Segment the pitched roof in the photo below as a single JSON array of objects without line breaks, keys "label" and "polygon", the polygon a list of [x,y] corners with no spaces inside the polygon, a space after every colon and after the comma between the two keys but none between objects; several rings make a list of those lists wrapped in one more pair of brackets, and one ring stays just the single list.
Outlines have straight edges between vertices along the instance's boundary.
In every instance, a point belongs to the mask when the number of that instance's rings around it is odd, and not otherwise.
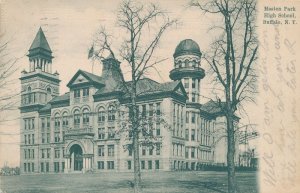
[{"label": "pitched roof", "polygon": [[69,100],[70,96],[70,93],[68,92],[64,94],[59,96],[54,97],[49,103],[52,104],[50,103],[54,103],[60,101],[64,101]]},{"label": "pitched roof", "polygon": [[46,105],[39,110],[39,112],[43,112],[51,110],[51,104],[47,103]]},{"label": "pitched roof", "polygon": [[82,70],[78,70],[77,72],[69,82],[67,85],[68,87],[73,83],[79,74],[81,74],[90,81],[94,83],[100,84],[104,84],[104,83],[102,79],[103,78],[99,76],[88,72]]},{"label": "pitched roof", "polygon": [[31,45],[29,50],[32,50],[36,48],[42,48],[48,51],[52,52],[46,38],[44,33],[41,27],[40,27],[38,32],[37,33],[33,42]]},{"label": "pitched roof", "polygon": [[[216,114],[221,113],[223,112],[222,108],[221,108],[219,103],[216,101],[211,100],[201,106],[200,109],[201,110],[206,112],[210,114]],[[221,106],[223,106],[226,104],[223,102],[221,102]]]}]

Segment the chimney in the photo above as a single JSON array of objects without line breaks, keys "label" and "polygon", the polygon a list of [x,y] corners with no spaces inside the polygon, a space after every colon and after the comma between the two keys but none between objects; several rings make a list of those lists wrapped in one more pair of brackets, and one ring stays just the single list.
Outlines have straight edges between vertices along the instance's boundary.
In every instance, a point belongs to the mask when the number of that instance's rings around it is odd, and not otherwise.
[{"label": "chimney", "polygon": [[123,80],[123,76],[122,72],[120,68],[120,62],[117,60],[111,55],[106,58],[107,59],[102,60],[103,66],[102,73],[102,77],[105,82],[106,87],[108,87],[111,89],[113,89],[117,87],[118,86],[120,86]]}]

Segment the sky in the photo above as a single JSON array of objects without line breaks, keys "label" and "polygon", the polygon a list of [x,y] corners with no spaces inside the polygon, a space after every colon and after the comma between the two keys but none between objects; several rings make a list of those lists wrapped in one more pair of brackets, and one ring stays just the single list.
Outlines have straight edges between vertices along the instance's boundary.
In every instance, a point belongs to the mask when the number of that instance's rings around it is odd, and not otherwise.
[{"label": "sky", "polygon": [[[68,91],[66,85],[79,68],[80,69],[92,72],[92,61],[88,60],[87,55],[97,29],[104,25],[108,31],[113,35],[117,46],[122,37],[116,24],[116,14],[120,0],[92,0],[88,1],[74,0],[65,1],[55,0],[46,0],[42,1],[38,0],[2,0],[0,3],[0,32],[5,34],[5,38],[11,40],[9,46],[10,54],[14,57],[20,58],[17,63],[18,71],[13,75],[16,80],[15,89],[20,91],[20,82],[18,79],[23,69],[27,70],[29,66],[28,59],[26,55],[31,44],[39,28],[42,27],[54,56],[52,70],[59,72],[61,81],[60,86],[60,93],[62,94]],[[179,25],[173,27],[164,34],[161,40],[158,48],[154,54],[158,58],[169,58],[158,66],[159,74],[153,72],[148,76],[159,82],[163,82],[170,81],[169,76],[169,72],[173,67],[173,54],[177,45],[181,40],[190,38],[198,43],[202,52],[207,50],[214,37],[208,29],[217,19],[205,15],[197,9],[188,7],[186,0],[152,0],[152,2],[157,4],[169,13],[170,17],[179,19]],[[9,121],[0,125],[0,168],[6,161],[10,166],[15,166],[19,165],[19,145],[20,139],[19,122],[18,118],[20,115],[18,110],[17,110],[4,115],[15,121]],[[209,78],[203,78],[201,85],[201,95],[211,97],[211,87]],[[101,76],[101,65],[95,64],[93,73]],[[207,70],[207,65],[203,62],[202,67]],[[246,123],[252,117],[246,117]]]}]

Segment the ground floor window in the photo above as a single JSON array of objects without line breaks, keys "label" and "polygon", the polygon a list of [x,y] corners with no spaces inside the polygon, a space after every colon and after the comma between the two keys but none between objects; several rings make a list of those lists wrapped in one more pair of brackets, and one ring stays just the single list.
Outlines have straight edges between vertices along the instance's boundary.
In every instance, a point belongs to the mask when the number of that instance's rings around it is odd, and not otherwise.
[{"label": "ground floor window", "polygon": [[104,169],[104,161],[98,161],[98,169]]},{"label": "ground floor window", "polygon": [[25,162],[24,165],[24,172],[27,172],[27,166]]},{"label": "ground floor window", "polygon": [[114,161],[107,161],[107,169],[114,169]]},{"label": "ground floor window", "polygon": [[159,160],[155,160],[155,169],[160,169],[160,165]]},{"label": "ground floor window", "polygon": [[41,172],[45,172],[44,167],[44,163],[41,163]]},{"label": "ground floor window", "polygon": [[65,162],[60,163],[62,164],[62,172],[64,172],[65,166]]},{"label": "ground floor window", "polygon": [[141,169],[145,169],[145,161],[141,161]]},{"label": "ground floor window", "polygon": [[49,162],[47,162],[46,165],[46,172],[49,172]]},{"label": "ground floor window", "polygon": [[54,162],[54,172],[57,172],[58,174],[59,170],[59,162]]},{"label": "ground floor window", "polygon": [[152,161],[150,159],[148,162],[148,169],[151,170],[152,168]]},{"label": "ground floor window", "polygon": [[131,170],[132,165],[131,167],[131,161],[127,161],[128,170]]}]

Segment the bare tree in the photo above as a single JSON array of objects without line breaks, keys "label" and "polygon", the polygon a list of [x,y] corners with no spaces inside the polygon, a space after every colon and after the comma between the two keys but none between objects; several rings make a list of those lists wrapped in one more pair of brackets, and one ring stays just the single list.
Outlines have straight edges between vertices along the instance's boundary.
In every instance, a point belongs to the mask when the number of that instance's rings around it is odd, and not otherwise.
[{"label": "bare tree", "polygon": [[191,6],[199,8],[205,13],[211,14],[215,17],[221,20],[220,25],[214,25],[211,29],[215,30],[215,33],[221,32],[220,33],[216,40],[212,43],[211,49],[204,57],[216,76],[216,79],[223,91],[225,96],[225,105],[220,105],[225,114],[227,123],[227,131],[228,151],[227,155],[228,173],[228,192],[235,193],[237,190],[235,175],[235,162],[234,158],[235,152],[235,138],[234,117],[237,110],[242,107],[243,102],[254,102],[254,95],[257,91],[256,86],[257,78],[255,74],[254,66],[256,62],[258,46],[257,36],[255,31],[256,7],[256,0],[211,0],[209,1],[202,2],[194,1],[190,2]]},{"label": "bare tree", "polygon": [[3,122],[8,121],[10,120],[7,120],[7,116],[5,114],[10,111],[15,110],[17,109],[18,97],[17,99],[18,94],[14,88],[14,86],[13,86],[16,82],[16,80],[12,77],[13,75],[17,70],[18,69],[16,64],[18,60],[18,59],[10,55],[8,44],[9,45],[10,41],[5,39],[4,34],[0,34],[0,94],[1,92],[0,99],[0,111],[1,115],[0,120],[0,125],[2,121]]},{"label": "bare tree", "polygon": [[[131,129],[134,165],[134,192],[141,192],[141,178],[139,152],[139,143],[140,133],[145,131],[145,123],[150,123],[145,120],[141,123],[140,114],[138,109],[137,100],[138,94],[137,84],[146,73],[151,69],[155,69],[155,65],[165,60],[166,59],[158,60],[154,60],[153,55],[157,47],[162,36],[167,29],[177,22],[174,20],[170,20],[166,12],[166,11],[160,9],[157,5],[148,3],[141,3],[130,0],[124,0],[120,5],[117,16],[117,23],[123,33],[124,31],[124,36],[119,53],[121,60],[130,65],[131,80],[128,84],[123,80],[123,87],[130,95],[130,104],[128,105],[129,111],[129,117]],[[89,55],[93,55],[99,59],[104,59],[104,53],[108,51],[111,57],[115,58],[115,54],[112,49],[111,43],[112,37],[102,28],[98,34],[97,45],[94,43]]]}]

